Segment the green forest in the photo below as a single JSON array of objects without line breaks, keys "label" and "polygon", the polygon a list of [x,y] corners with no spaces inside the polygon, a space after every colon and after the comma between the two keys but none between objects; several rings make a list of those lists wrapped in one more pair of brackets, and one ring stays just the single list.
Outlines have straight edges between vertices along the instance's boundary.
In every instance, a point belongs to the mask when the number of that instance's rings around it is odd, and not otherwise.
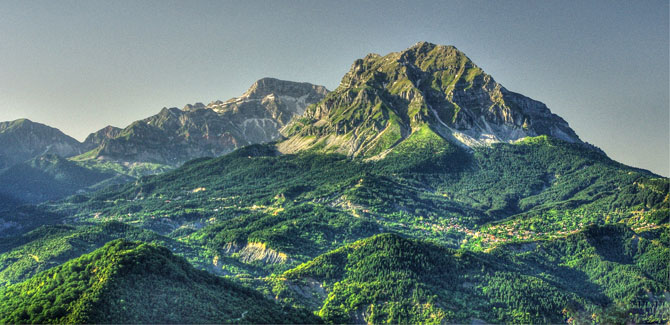
[{"label": "green forest", "polygon": [[670,247],[668,179],[614,162],[598,150],[544,136],[512,144],[497,144],[470,151],[446,142],[427,127],[380,160],[360,159],[315,150],[279,155],[273,144],[248,146],[222,157],[196,159],[173,171],[35,206],[13,204],[1,209],[0,217],[10,228],[0,229],[0,320],[4,323],[283,323],[472,323],[663,323],[670,320]]}]

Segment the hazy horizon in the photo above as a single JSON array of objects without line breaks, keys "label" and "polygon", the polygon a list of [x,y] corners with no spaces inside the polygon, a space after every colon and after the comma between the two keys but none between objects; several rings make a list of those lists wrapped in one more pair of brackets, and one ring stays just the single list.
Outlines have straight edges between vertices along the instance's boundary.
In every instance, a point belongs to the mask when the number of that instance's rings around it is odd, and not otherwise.
[{"label": "hazy horizon", "polygon": [[646,169],[665,176],[670,176],[669,40],[668,1],[537,2],[346,2],[294,1],[290,2],[158,1],[120,1],[109,3],[100,1],[24,2],[0,2],[0,48],[0,121],[25,118],[54,127],[79,140],[107,125],[121,127],[155,114],[163,107],[182,107],[189,103],[225,100],[242,94],[255,80],[266,77],[320,84],[333,91],[354,60],[370,53],[386,54],[403,50],[420,41],[456,46],[507,89],[543,102],[556,114],[564,118],[583,140],[602,148],[610,157],[625,164]]}]

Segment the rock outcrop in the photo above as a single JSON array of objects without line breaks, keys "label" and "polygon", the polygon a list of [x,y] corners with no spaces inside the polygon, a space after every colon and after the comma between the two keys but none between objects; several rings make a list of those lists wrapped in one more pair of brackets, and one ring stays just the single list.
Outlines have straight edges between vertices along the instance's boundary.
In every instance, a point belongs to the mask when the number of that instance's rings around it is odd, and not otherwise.
[{"label": "rock outcrop", "polygon": [[260,261],[266,264],[285,264],[289,259],[286,254],[267,247],[265,243],[255,242],[250,242],[242,247],[234,243],[229,243],[223,248],[223,252],[228,255],[231,255],[238,258],[242,262],[247,263],[251,263],[256,261]]}]

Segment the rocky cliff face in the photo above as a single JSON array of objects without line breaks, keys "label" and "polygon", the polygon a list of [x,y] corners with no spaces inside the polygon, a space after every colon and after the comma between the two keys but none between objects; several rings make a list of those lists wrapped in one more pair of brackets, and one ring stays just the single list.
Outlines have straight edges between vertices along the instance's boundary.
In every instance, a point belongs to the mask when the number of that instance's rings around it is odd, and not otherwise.
[{"label": "rocky cliff face", "polygon": [[287,254],[275,250],[267,247],[265,243],[255,242],[249,242],[243,247],[241,247],[235,243],[229,243],[224,246],[222,252],[227,255],[237,258],[244,263],[251,263],[256,261],[260,261],[267,264],[285,264],[289,259]]},{"label": "rocky cliff face", "polygon": [[83,143],[84,148],[88,151],[100,145],[107,140],[112,139],[120,135],[122,129],[112,126],[106,126],[106,127],[95,132],[90,134]]},{"label": "rocky cliff face", "polygon": [[[130,162],[151,162],[172,165],[178,165],[188,160],[200,157],[221,155],[245,145],[275,141],[281,137],[279,129],[286,125],[292,118],[303,113],[308,105],[318,102],[326,96],[327,90],[323,87],[310,84],[285,81],[269,78],[256,81],[242,96],[224,102],[216,101],[206,105],[199,103],[187,105],[182,109],[174,108],[164,108],[156,115],[133,123],[113,136],[92,135],[90,144],[101,138],[91,157],[97,159]],[[105,134],[114,134],[118,131],[111,129],[107,132],[97,132]]]},{"label": "rocky cliff face", "polygon": [[307,83],[290,82],[271,78],[263,78],[254,83],[242,96],[228,100],[224,103],[219,101],[210,103],[207,107],[221,113],[247,111],[252,111],[269,112],[272,117],[285,125],[294,115],[301,115],[309,104],[318,102],[324,98],[329,91],[324,87]]},{"label": "rocky cliff face", "polygon": [[4,122],[0,122],[0,170],[7,168],[14,165],[44,154],[55,154],[63,157],[67,157],[79,154],[83,152],[83,146],[76,140],[66,135],[57,129],[38,123],[33,122],[27,119],[20,119],[14,121]]},{"label": "rocky cliff face", "polygon": [[512,142],[528,136],[548,135],[570,142],[582,142],[564,119],[554,114],[542,103],[507,90],[472,62],[468,57],[453,46],[443,46],[422,42],[406,50],[383,56],[372,54],[355,61],[350,70],[343,78],[339,87],[316,105],[307,109],[303,118],[286,127],[283,131],[290,139],[279,145],[281,151],[290,152],[316,146],[327,151],[334,151],[353,156],[372,156],[386,151],[399,143],[426,123],[437,133],[465,147],[469,147],[499,142]]}]

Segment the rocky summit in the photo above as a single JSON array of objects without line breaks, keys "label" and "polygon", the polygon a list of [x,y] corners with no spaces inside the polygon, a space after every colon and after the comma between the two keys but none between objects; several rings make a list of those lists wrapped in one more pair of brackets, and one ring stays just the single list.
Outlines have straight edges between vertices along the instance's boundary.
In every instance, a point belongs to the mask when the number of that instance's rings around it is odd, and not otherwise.
[{"label": "rocky summit", "polygon": [[279,130],[294,117],[303,113],[308,105],[315,103],[324,98],[328,91],[325,87],[304,83],[286,81],[270,78],[257,80],[242,96],[225,101],[214,101],[207,105],[200,103],[186,105],[183,109],[173,108],[163,108],[158,114],[133,123],[121,131],[103,129],[89,137],[92,143],[98,141],[99,145],[86,154],[87,159],[108,160],[128,163],[147,162],[175,166],[198,157],[222,155],[242,146],[278,140],[281,136]]},{"label": "rocky summit", "polygon": [[305,148],[317,147],[354,156],[373,156],[388,151],[425,125],[429,125],[432,131],[465,147],[470,147],[499,142],[513,142],[528,136],[548,135],[569,142],[582,142],[566,121],[551,112],[545,104],[508,90],[498,83],[455,47],[421,42],[407,49],[383,56],[372,54],[355,61],[347,74],[343,77],[339,86],[323,100],[306,111],[303,118],[285,128],[284,133],[292,139],[280,145],[280,151],[291,152]]},{"label": "rocky summit", "polygon": [[117,137],[121,133],[122,129],[120,128],[109,125],[91,134],[87,137],[83,143],[84,147],[88,150],[94,149],[96,147],[100,145],[105,141]]}]

